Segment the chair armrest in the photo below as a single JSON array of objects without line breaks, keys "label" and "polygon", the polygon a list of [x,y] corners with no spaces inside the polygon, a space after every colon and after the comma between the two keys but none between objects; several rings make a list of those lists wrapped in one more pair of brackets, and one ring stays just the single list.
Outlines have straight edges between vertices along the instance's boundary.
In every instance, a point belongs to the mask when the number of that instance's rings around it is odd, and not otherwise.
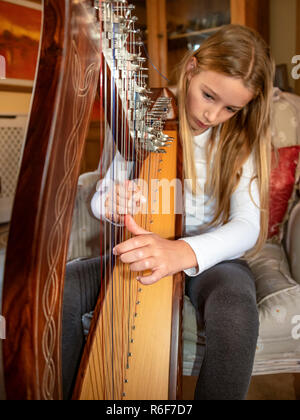
[{"label": "chair armrest", "polygon": [[295,281],[300,284],[300,202],[294,207],[291,213],[288,223],[286,241],[286,247],[292,276]]}]

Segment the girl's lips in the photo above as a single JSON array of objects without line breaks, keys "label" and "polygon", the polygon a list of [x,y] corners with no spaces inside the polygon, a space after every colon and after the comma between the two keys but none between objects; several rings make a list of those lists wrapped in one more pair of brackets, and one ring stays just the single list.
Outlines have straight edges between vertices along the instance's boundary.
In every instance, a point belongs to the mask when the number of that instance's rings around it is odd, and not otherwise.
[{"label": "girl's lips", "polygon": [[200,128],[207,128],[210,126],[203,124],[200,120],[196,120],[197,123]]}]

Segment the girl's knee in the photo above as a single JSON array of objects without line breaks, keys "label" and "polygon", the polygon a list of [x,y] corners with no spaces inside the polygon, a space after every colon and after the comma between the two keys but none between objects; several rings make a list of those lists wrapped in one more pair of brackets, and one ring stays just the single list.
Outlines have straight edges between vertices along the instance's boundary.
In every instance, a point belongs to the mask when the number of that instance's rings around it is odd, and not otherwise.
[{"label": "girl's knee", "polygon": [[259,321],[258,311],[256,299],[256,293],[254,279],[251,272],[245,271],[243,266],[236,265],[235,266],[227,267],[220,274],[218,284],[211,292],[206,301],[205,306],[206,313],[211,313],[219,314],[230,323],[245,325],[250,324],[258,329]]}]

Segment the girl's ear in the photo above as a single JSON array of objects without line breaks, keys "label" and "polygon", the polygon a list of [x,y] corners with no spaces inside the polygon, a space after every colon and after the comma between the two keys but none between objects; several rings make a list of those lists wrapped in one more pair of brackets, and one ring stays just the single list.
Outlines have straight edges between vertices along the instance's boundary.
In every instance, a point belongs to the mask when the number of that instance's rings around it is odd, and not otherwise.
[{"label": "girl's ear", "polygon": [[190,79],[194,70],[196,69],[197,65],[197,60],[195,56],[191,57],[186,66],[186,72],[188,76],[189,80]]},{"label": "girl's ear", "polygon": [[186,66],[186,70],[187,72],[191,72],[194,71],[197,66],[197,61],[196,57],[192,56],[188,62]]}]

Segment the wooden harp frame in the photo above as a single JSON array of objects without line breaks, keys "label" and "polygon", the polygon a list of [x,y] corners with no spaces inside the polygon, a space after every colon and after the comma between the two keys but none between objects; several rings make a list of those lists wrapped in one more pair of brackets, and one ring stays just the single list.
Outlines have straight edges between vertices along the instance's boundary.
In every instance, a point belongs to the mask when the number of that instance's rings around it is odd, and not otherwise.
[{"label": "wooden harp frame", "polygon": [[[16,400],[53,400],[62,399],[61,337],[63,288],[69,238],[81,160],[98,82],[100,65],[100,48],[99,27],[93,17],[95,11],[90,0],[43,0],[43,28],[39,56],[39,63],[34,90],[24,152],[14,204],[6,255],[3,294],[3,314],[7,323],[7,338],[3,342],[4,371],[6,398]],[[180,314],[182,307],[182,276],[177,274],[173,283],[175,303],[173,307],[172,350],[168,399],[175,399],[180,391],[181,364],[180,359]]]}]

